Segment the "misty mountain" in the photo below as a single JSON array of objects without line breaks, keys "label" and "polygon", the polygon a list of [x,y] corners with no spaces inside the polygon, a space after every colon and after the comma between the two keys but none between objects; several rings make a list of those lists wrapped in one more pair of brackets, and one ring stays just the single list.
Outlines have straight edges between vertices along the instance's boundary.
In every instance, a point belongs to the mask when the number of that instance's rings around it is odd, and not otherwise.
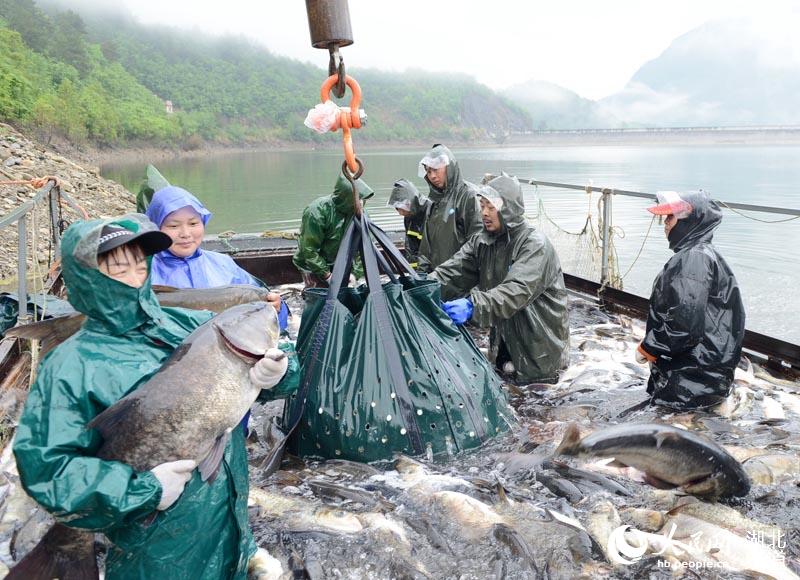
[{"label": "misty mountain", "polygon": [[[222,37],[166,26],[141,25],[124,10],[83,0],[0,0],[0,119],[32,129],[48,140],[60,136],[74,142],[88,141],[108,145],[136,141],[173,143],[194,148],[204,141],[235,143],[274,141],[340,141],[341,134],[318,135],[302,125],[307,112],[319,102],[319,88],[328,75],[322,68],[272,53],[268,48],[241,37]],[[531,118],[520,106],[464,74],[444,75],[415,71],[398,74],[374,70],[347,69],[361,83],[363,91],[362,107],[369,116],[368,131],[359,132],[359,139],[391,142],[466,141],[502,138],[510,132],[531,130]],[[349,104],[349,90],[341,104]]]},{"label": "misty mountain", "polygon": [[618,127],[622,124],[613,114],[604,110],[594,101],[581,97],[576,93],[553,83],[536,80],[530,80],[505,89],[501,94],[518,103],[530,114],[537,129],[573,129]]},{"label": "misty mountain", "polygon": [[641,66],[622,91],[600,101],[599,105],[604,112],[629,122],[654,126],[714,126],[800,124],[800,109],[797,105],[800,92],[800,42],[796,40],[798,18],[785,21],[764,23],[741,19],[722,20],[709,22],[679,37],[657,58]]},{"label": "misty mountain", "polygon": [[[302,124],[307,111],[319,102],[319,87],[328,72],[314,65],[277,55],[266,47],[242,38],[209,36],[200,31],[143,25],[114,3],[89,0],[0,0],[0,119],[37,132],[45,140],[61,136],[71,141],[110,145],[140,142],[196,147],[207,141],[234,143],[277,141],[330,141],[341,139],[339,134],[316,135]],[[359,133],[359,139],[386,142],[503,140],[509,133],[545,129],[606,128],[633,126],[678,126],[800,124],[800,109],[795,105],[800,88],[800,43],[795,39],[800,17],[776,23],[735,20],[710,22],[675,39],[659,57],[643,65],[621,92],[596,102],[551,83],[533,80],[498,93],[464,74],[443,75],[414,70],[398,73],[353,68],[347,72],[359,79],[365,92],[362,105],[369,117],[368,130]]]}]

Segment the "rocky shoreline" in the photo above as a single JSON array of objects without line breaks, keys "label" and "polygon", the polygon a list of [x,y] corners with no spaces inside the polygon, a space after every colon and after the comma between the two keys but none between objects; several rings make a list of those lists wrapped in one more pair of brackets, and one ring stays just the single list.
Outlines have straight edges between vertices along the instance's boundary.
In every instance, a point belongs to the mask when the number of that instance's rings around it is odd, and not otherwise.
[{"label": "rocky shoreline", "polygon": [[[93,218],[118,215],[133,211],[135,207],[135,196],[117,183],[101,177],[97,166],[88,162],[82,165],[25,136],[11,126],[0,123],[0,216],[6,216],[36,195],[36,189],[29,185],[11,185],[3,182],[27,180],[49,176],[58,178],[62,189]],[[35,273],[44,274],[56,258],[52,252],[48,199],[44,198],[27,217],[28,245],[28,279]],[[16,225],[10,225],[0,231],[0,287],[14,291],[17,279],[18,232]],[[68,223],[81,218],[81,214],[65,204],[62,209],[62,219]],[[41,277],[36,275],[37,283],[41,284]]]}]

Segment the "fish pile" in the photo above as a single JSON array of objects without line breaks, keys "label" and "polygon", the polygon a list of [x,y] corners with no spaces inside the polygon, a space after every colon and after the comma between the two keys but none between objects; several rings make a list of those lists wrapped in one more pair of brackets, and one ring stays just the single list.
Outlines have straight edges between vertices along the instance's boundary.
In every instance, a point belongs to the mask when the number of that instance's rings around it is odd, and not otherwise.
[{"label": "fish pile", "polygon": [[[633,351],[644,333],[643,323],[605,312],[589,301],[571,297],[571,364],[556,385],[508,385],[510,398],[521,419],[517,428],[506,436],[489,441],[484,447],[437,463],[399,455],[393,462],[369,465],[338,460],[320,462],[286,456],[277,471],[267,476],[259,467],[277,438],[275,424],[283,406],[280,401],[254,406],[248,448],[251,466],[250,518],[255,538],[277,561],[280,569],[262,573],[258,578],[381,578],[671,578],[686,575],[696,578],[798,578],[800,556],[800,384],[776,378],[744,359],[729,398],[714,410],[685,413],[649,406],[645,392],[648,368],[634,362]],[[51,521],[21,494],[6,451],[0,490],[4,511],[0,521],[0,559],[8,565],[21,558]],[[303,304],[295,285],[279,289],[295,314],[289,326],[296,332]],[[487,343],[485,334],[478,334],[479,345]]]}]

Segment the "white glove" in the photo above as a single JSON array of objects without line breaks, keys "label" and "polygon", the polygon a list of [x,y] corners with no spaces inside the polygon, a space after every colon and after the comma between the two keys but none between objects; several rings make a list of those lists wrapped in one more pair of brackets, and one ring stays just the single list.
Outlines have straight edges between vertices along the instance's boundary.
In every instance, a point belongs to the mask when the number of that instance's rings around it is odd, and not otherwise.
[{"label": "white glove", "polygon": [[251,558],[248,563],[248,579],[257,580],[273,580],[281,577],[283,570],[280,561],[273,557],[263,548],[259,547],[256,552]]},{"label": "white glove", "polygon": [[277,348],[273,348],[266,351],[264,358],[258,361],[250,370],[250,378],[253,385],[261,389],[269,389],[278,384],[286,372],[288,365],[288,358],[285,352]]},{"label": "white glove", "polygon": [[162,486],[162,492],[161,499],[156,509],[159,510],[165,510],[171,506],[179,498],[197,465],[196,461],[192,460],[178,460],[175,461],[163,463],[154,467],[151,471]]}]

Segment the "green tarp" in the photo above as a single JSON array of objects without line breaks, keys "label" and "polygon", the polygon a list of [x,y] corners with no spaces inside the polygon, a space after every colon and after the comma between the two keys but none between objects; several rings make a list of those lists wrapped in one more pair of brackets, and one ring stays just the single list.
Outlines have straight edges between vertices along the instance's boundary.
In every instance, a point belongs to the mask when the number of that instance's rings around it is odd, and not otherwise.
[{"label": "green tarp", "polygon": [[155,192],[170,185],[170,184],[153,165],[148,165],[146,169],[146,178],[142,183],[136,197],[136,211],[139,213],[144,213],[149,205]]},{"label": "green tarp", "polygon": [[[296,455],[364,461],[388,460],[397,452],[413,455],[439,456],[478,446],[489,438],[508,429],[515,419],[496,373],[463,328],[455,326],[441,309],[439,282],[419,278],[384,233],[365,217],[353,219],[341,243],[329,289],[306,289],[306,303],[297,344],[304,375],[297,395],[289,400],[284,415],[284,425],[294,428],[288,441],[288,449]],[[367,283],[357,288],[344,288],[356,253],[362,254]],[[385,249],[385,258],[376,250],[372,237]],[[389,275],[389,282],[380,283],[380,273]]]}]

